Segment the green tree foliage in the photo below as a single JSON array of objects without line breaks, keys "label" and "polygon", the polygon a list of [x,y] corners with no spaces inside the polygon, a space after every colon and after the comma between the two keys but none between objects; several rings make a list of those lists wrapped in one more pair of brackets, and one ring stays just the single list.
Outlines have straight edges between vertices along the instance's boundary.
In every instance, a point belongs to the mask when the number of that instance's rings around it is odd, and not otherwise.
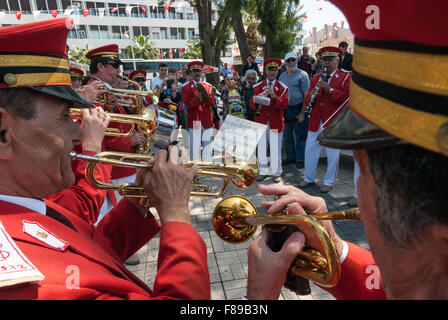
[{"label": "green tree foliage", "polygon": [[137,59],[158,59],[160,51],[157,47],[155,43],[151,39],[149,35],[145,36],[144,35],[141,35],[133,37],[133,47],[129,46],[125,49],[128,56],[132,57],[132,48],[134,52],[134,57]]},{"label": "green tree foliage", "polygon": [[74,62],[76,63],[89,65],[90,64],[90,60],[85,57],[86,53],[92,49],[90,48],[89,47],[87,43],[85,47],[86,48],[80,48],[76,46],[72,48],[71,47],[68,54],[69,56],[69,60]]},{"label": "green tree foliage", "polygon": [[258,32],[265,38],[265,42],[263,44],[264,54],[264,58],[276,57],[280,58],[293,49],[296,36],[295,24],[305,15],[298,13],[298,8],[301,0],[272,0],[268,1],[260,0],[248,0],[246,10],[249,14],[254,16],[259,22],[258,27]]},{"label": "green tree foliage", "polygon": [[188,41],[187,46],[187,47],[182,55],[182,58],[189,59],[202,59],[202,54],[201,45],[199,41]]}]

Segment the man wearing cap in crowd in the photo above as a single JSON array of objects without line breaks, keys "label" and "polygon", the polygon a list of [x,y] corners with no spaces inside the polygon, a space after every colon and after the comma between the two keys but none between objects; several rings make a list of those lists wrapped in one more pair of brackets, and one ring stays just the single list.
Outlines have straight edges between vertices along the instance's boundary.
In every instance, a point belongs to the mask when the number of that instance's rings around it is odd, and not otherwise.
[{"label": "man wearing cap in crowd", "polygon": [[213,161],[212,151],[209,145],[212,141],[213,137],[213,117],[212,108],[215,103],[215,99],[212,87],[208,82],[201,81],[203,64],[201,61],[192,61],[186,66],[191,72],[191,80],[185,83],[182,88],[182,99],[188,110],[188,129],[190,137],[190,160],[201,160],[201,144],[203,145],[202,160],[209,161]]},{"label": "man wearing cap in crowd", "polygon": [[[137,82],[141,85],[142,89],[142,91],[147,91],[146,84],[146,80],[147,72],[144,70],[133,70],[129,75],[129,79]],[[137,90],[135,87],[133,90]]]},{"label": "man wearing cap in crowd", "polygon": [[[346,15],[355,37],[355,42],[350,106],[319,136],[319,142],[326,146],[353,150],[361,171],[358,185],[359,209],[371,252],[346,241],[342,241],[329,222],[324,223],[339,253],[342,271],[339,284],[332,288],[323,288],[339,299],[421,299],[446,300],[448,296],[448,240],[447,191],[448,187],[448,84],[445,72],[441,72],[440,68],[446,68],[448,44],[444,29],[439,26],[448,8],[446,1],[437,0],[426,6],[417,0],[406,1],[406,6],[397,6],[389,1],[381,0],[375,2],[377,12],[381,12],[381,28],[366,28],[366,20],[374,24],[366,10],[372,3],[366,0],[353,1],[332,0]],[[264,235],[252,242],[249,252],[248,299],[277,299],[289,265],[303,245],[303,235],[296,231],[280,251],[273,255],[264,244]],[[290,214],[305,214],[304,209],[308,212],[325,212],[327,208],[323,199],[310,196],[300,190],[287,186],[282,190],[273,188],[258,188],[263,193],[288,197]],[[417,62],[428,73],[422,74],[419,68],[413,68]],[[271,205],[273,210],[278,210],[284,203]],[[274,269],[279,277],[272,277]]]},{"label": "man wearing cap in crowd", "polygon": [[[349,90],[351,74],[338,69],[340,49],[336,47],[324,47],[320,49],[324,68],[326,68],[326,79],[321,79],[323,74],[318,74],[313,77],[310,84],[310,89],[304,103],[307,107],[313,95],[318,91],[311,109],[305,151],[305,178],[299,185],[300,188],[305,188],[315,183],[316,171],[322,147],[317,142],[317,137],[335,118],[338,113],[342,111],[349,97]],[[327,159],[327,168],[326,173],[323,179],[323,183],[320,187],[320,192],[324,193],[330,191],[336,179],[338,170],[340,150],[331,148],[325,148]]]},{"label": "man wearing cap in crowd", "polygon": [[[153,161],[153,170],[141,170],[137,183],[142,183],[160,218],[161,226],[147,208],[141,207],[136,200],[124,199],[95,227],[80,219],[75,212],[71,212],[56,204],[41,199],[70,186],[74,181],[69,154],[73,148],[73,144],[82,139],[82,133],[79,127],[70,117],[69,109],[74,106],[82,108],[94,107],[79,95],[71,86],[66,47],[67,35],[74,23],[69,17],[29,24],[0,28],[0,54],[8,59],[0,59],[0,186],[0,233],[2,248],[0,299],[148,299],[155,298],[210,299],[210,287],[205,244],[192,226],[188,206],[191,185],[197,166],[190,169],[167,160],[167,155],[177,161],[179,150],[175,149],[170,156],[163,149]],[[157,276],[152,290],[121,263],[161,231]],[[15,272],[5,272],[3,267],[12,268]],[[166,180],[160,176],[173,175]],[[42,72],[42,65],[46,65],[46,72]],[[41,39],[52,39],[47,42]]]},{"label": "man wearing cap in crowd", "polygon": [[70,71],[70,75],[73,89],[74,88],[77,89],[81,87],[82,79],[82,78],[84,74],[83,70],[76,68],[72,67],[68,70]]},{"label": "man wearing cap in crowd", "polygon": [[[253,86],[254,94],[250,101],[250,107],[256,110],[255,121],[267,125],[267,130],[261,139],[258,145],[258,150],[259,176],[256,181],[263,181],[270,173],[274,179],[273,182],[277,183],[281,182],[282,166],[282,159],[281,155],[282,147],[282,139],[284,128],[284,110],[288,107],[289,99],[289,91],[287,85],[276,79],[278,74],[278,70],[282,64],[280,59],[274,58],[265,59],[264,65],[266,68],[266,79]],[[255,102],[256,96],[268,99],[264,106]],[[270,166],[268,169],[267,150],[267,145],[268,141],[270,146]]]},{"label": "man wearing cap in crowd", "polygon": [[286,157],[282,162],[282,165],[295,164],[297,169],[302,169],[304,166],[305,142],[306,142],[308,120],[305,116],[305,109],[303,101],[309,89],[310,81],[307,73],[297,67],[297,54],[293,52],[289,52],[285,56],[286,71],[280,75],[279,80],[288,86],[290,95],[289,104],[284,114],[285,122],[285,128],[283,137],[285,145]]}]

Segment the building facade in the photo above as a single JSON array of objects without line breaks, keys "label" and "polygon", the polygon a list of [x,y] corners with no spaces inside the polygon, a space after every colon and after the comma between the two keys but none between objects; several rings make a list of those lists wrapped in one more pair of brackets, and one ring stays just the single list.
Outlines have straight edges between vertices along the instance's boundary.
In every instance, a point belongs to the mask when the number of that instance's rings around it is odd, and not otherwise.
[{"label": "building facade", "polygon": [[[158,0],[122,0],[118,1],[106,0],[87,1],[83,0],[0,0],[0,26],[7,26],[51,19],[58,17],[72,17],[76,25],[68,35],[68,46],[83,48],[87,45],[92,48],[113,43],[118,44],[123,58],[132,58],[123,50],[132,43],[132,37],[139,35],[149,35],[161,52],[161,58],[182,58],[182,53],[188,45],[188,41],[199,39],[198,16],[195,9],[191,7],[189,3],[184,1],[176,1],[169,5],[169,1],[165,1],[162,6]],[[217,21],[217,11],[213,9],[212,20]]]}]

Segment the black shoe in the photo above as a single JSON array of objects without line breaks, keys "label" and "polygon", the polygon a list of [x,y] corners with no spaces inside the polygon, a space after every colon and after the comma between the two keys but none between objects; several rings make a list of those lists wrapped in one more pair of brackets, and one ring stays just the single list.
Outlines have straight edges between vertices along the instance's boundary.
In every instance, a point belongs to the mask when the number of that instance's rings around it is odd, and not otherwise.
[{"label": "black shoe", "polygon": [[256,179],[257,182],[260,182],[267,178],[267,175],[259,175]]},{"label": "black shoe", "polygon": [[282,166],[294,163],[295,161],[296,160],[284,159],[286,160],[282,160]]},{"label": "black shoe", "polygon": [[304,162],[296,162],[296,168],[299,169],[305,168],[304,167]]}]

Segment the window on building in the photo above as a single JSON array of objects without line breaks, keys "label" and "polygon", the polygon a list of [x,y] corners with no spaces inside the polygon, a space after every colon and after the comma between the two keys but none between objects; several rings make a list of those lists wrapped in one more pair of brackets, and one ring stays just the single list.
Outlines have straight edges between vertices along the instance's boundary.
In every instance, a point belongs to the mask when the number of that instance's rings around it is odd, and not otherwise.
[{"label": "window on building", "polygon": [[164,7],[159,6],[158,8],[157,6],[157,10],[158,14],[157,18],[161,19],[165,19],[166,17],[166,15]]},{"label": "window on building", "polygon": [[[9,9],[7,1],[0,1],[0,11],[9,11]],[[1,26],[5,26],[4,24]]]},{"label": "window on building", "polygon": [[109,34],[108,27],[107,25],[101,25],[100,28],[99,32],[100,34],[100,38],[103,39],[108,39],[110,38]]},{"label": "window on building", "polygon": [[152,37],[151,35],[152,39],[156,39],[156,40],[160,39],[160,27],[152,27]]},{"label": "window on building", "polygon": [[120,26],[112,26],[112,38],[115,39],[119,39],[123,38],[121,36]]},{"label": "window on building", "polygon": [[136,4],[130,4],[131,9],[131,13],[130,16],[133,17],[139,17],[139,6]]},{"label": "window on building", "polygon": [[185,34],[185,28],[178,28],[178,39],[186,40],[184,39],[186,39]]},{"label": "window on building", "polygon": [[184,17],[184,8],[176,8],[176,18],[178,19],[182,19],[183,21]]},{"label": "window on building", "polygon": [[36,9],[39,10],[45,11],[49,10],[48,7],[46,0],[36,0]]},{"label": "window on building", "polygon": [[86,25],[78,25],[77,30],[78,28],[78,38],[81,39],[87,39],[87,33],[86,29],[87,31]]},{"label": "window on building", "polygon": [[187,34],[188,33],[187,39],[190,40],[194,40],[195,38],[195,32],[194,28],[188,28]]},{"label": "window on building", "polygon": [[176,19],[176,8],[172,7],[171,6],[168,10],[168,15],[169,19]]},{"label": "window on building", "polygon": [[186,19],[189,20],[193,20],[194,18],[194,12],[193,8],[188,8],[184,9],[186,10]]},{"label": "window on building", "polygon": [[145,36],[149,35],[149,27],[142,26],[141,29],[142,33],[141,34]]},{"label": "window on building", "polygon": [[121,34],[123,39],[130,39],[129,28],[128,26],[120,26],[121,30]]},{"label": "window on building", "polygon": [[96,9],[95,2],[86,1],[86,6],[89,10],[89,15],[94,16],[95,16],[99,15]]},{"label": "window on building", "polygon": [[22,10],[24,14],[29,14],[31,13],[31,9],[30,0],[20,0],[19,3],[20,1],[21,12]]},{"label": "window on building", "polygon": [[116,3],[109,3],[108,6],[108,15],[111,16],[118,16],[119,12],[118,11],[118,4]]},{"label": "window on building", "polygon": [[177,38],[178,40],[178,35],[177,28],[170,28],[170,39],[176,40]]},{"label": "window on building", "polygon": [[141,28],[138,26],[133,26],[133,36],[137,36],[141,35]]},{"label": "window on building", "polygon": [[150,7],[150,16],[151,18],[155,18],[159,17],[157,15],[157,7],[151,6]]},{"label": "window on building", "polygon": [[162,48],[161,47],[160,52],[162,56],[162,58],[167,59],[171,58],[169,54],[169,52],[172,50],[168,48]]},{"label": "window on building", "polygon": [[91,25],[89,26],[90,32],[90,38],[96,39],[100,39],[99,26],[95,25]]},{"label": "window on building", "polygon": [[20,6],[18,1],[9,1],[9,5],[10,11],[21,11]]},{"label": "window on building", "polygon": [[178,48],[174,48],[170,51],[172,51],[172,57],[173,59],[180,58],[180,52]]},{"label": "window on building", "polygon": [[160,38],[158,39],[168,39],[167,32],[167,28],[165,27],[161,27],[160,30]]},{"label": "window on building", "polygon": [[126,4],[119,3],[118,6],[118,12],[119,16],[124,17],[128,16],[127,15],[126,10]]}]

